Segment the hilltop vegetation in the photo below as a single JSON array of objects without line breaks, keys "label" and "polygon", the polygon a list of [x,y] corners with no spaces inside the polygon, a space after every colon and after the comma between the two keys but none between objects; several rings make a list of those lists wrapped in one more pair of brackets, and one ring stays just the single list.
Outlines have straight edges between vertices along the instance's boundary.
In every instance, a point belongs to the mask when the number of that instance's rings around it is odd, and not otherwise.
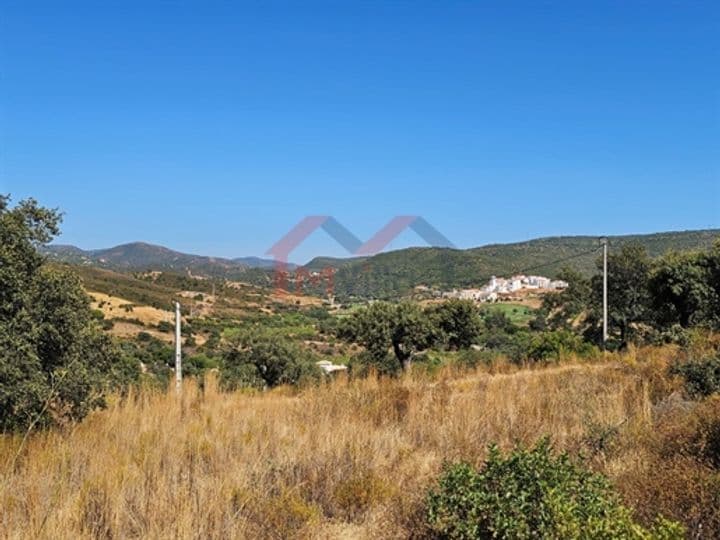
[{"label": "hilltop vegetation", "polygon": [[175,301],[179,301],[189,309],[193,304],[192,299],[177,298],[180,291],[192,291],[203,296],[211,296],[214,291],[218,299],[217,310],[245,307],[252,303],[261,304],[271,302],[272,290],[255,286],[241,282],[230,282],[223,279],[204,279],[168,272],[140,272],[126,273],[92,267],[70,265],[70,269],[82,278],[87,290],[124,298],[138,304],[151,306],[160,309],[171,309]]},{"label": "hilltop vegetation", "polygon": [[[555,278],[564,267],[571,266],[585,276],[593,274],[600,250],[597,237],[578,237],[546,238],[511,244],[491,245],[465,250],[433,248],[412,248],[384,253],[365,259],[349,262],[338,267],[333,285],[339,298],[396,298],[407,294],[417,285],[430,286],[445,290],[483,285],[492,275],[503,276],[531,272]],[[616,250],[629,243],[644,246],[651,257],[658,257],[668,252],[707,249],[720,237],[719,230],[706,230],[609,237],[611,249]]]},{"label": "hilltop vegetation", "polygon": [[[491,275],[508,276],[521,271],[532,271],[554,278],[568,264],[585,276],[593,274],[599,246],[597,237],[568,236],[537,239],[518,243],[491,245],[464,250],[440,248],[409,248],[366,257],[343,258],[317,257],[302,268],[309,272],[319,272],[327,267],[336,269],[333,281],[334,292],[341,299],[394,299],[407,295],[415,286],[424,285],[447,290],[484,284]],[[273,286],[273,261],[252,258],[228,259],[187,255],[158,246],[141,243],[133,243],[104,250],[84,251],[71,246],[49,245],[43,249],[54,261],[126,271],[142,271],[155,270],[182,274],[238,280],[264,287]],[[612,250],[629,243],[641,244],[652,258],[669,252],[708,249],[720,235],[719,230],[703,230],[609,237]],[[323,296],[328,283],[312,283],[305,280],[301,292]],[[291,282],[296,267],[289,265]]]},{"label": "hilltop vegetation", "polygon": [[43,253],[49,256],[52,260],[87,266],[94,266],[117,270],[149,270],[168,271],[183,274],[189,273],[201,276],[210,277],[238,278],[252,272],[253,268],[265,268],[272,267],[274,261],[255,257],[243,257],[232,259],[185,254],[164,247],[141,242],[134,242],[106,249],[90,250],[83,250],[74,246],[62,245],[47,245],[42,247]]}]

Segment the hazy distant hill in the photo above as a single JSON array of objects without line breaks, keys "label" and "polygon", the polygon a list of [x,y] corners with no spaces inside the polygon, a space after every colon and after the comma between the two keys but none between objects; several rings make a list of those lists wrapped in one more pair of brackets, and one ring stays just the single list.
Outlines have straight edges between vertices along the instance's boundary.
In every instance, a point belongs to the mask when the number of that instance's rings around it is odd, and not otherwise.
[{"label": "hazy distant hill", "polygon": [[[271,269],[275,267],[276,263],[275,259],[267,259],[256,257],[242,257],[233,259],[233,261],[238,263],[243,264],[251,268]],[[288,263],[287,267],[291,270],[296,268],[298,266],[292,263]]]},{"label": "hazy distant hill", "polygon": [[139,242],[134,242],[113,247],[108,249],[90,250],[82,250],[74,246],[62,245],[48,245],[42,249],[48,256],[57,261],[94,266],[118,270],[160,270],[181,273],[191,273],[195,275],[234,278],[242,277],[250,268],[268,268],[272,266],[273,261],[254,257],[232,259],[186,254],[160,246]]},{"label": "hazy distant hill", "polygon": [[[580,236],[542,238],[518,243],[491,245],[465,250],[441,248],[412,248],[389,252],[358,260],[342,260],[342,264],[335,267],[334,287],[336,294],[342,297],[349,296],[379,298],[396,297],[406,293],[416,285],[436,286],[446,289],[476,286],[485,283],[491,275],[508,276],[514,273],[533,273],[553,277],[563,266],[571,266],[588,275],[595,271],[595,262],[600,254],[598,237]],[[720,236],[720,229],[710,230],[671,232],[642,235],[632,235],[608,237],[611,251],[626,242],[639,242],[647,248],[651,256],[659,256],[670,250],[692,250],[710,247]]]}]

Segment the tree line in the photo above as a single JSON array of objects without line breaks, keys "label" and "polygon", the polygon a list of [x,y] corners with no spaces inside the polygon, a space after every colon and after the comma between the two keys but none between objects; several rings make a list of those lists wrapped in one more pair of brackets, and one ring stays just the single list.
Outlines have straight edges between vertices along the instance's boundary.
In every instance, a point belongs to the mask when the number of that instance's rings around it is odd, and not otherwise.
[{"label": "tree line", "polygon": [[[681,338],[690,327],[703,327],[714,329],[720,328],[720,241],[711,248],[707,251],[685,252],[670,252],[658,259],[651,259],[643,246],[635,244],[624,245],[616,252],[609,254],[607,263],[608,273],[608,329],[611,348],[623,348],[633,341],[671,340]],[[533,324],[534,328],[570,329],[582,335],[588,341],[600,344],[602,329],[602,260],[597,261],[598,272],[589,279],[570,269],[565,269],[559,276],[570,284],[566,290],[546,296],[541,311]]]}]

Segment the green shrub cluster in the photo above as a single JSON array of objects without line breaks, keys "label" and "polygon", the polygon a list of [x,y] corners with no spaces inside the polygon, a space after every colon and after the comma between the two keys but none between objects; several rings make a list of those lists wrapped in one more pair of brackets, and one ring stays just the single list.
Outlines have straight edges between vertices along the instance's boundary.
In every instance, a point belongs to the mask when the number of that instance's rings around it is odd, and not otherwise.
[{"label": "green shrub cluster", "polygon": [[715,393],[720,392],[720,356],[715,356],[697,360],[692,360],[682,363],[676,363],[671,369],[671,373],[681,376],[684,380],[685,389],[690,396],[695,398],[708,396]]},{"label": "green shrub cluster", "polygon": [[632,512],[622,504],[606,479],[572,462],[566,454],[554,456],[546,439],[531,449],[517,449],[505,456],[495,447],[491,447],[483,468],[479,471],[466,464],[447,465],[437,485],[429,494],[427,500],[427,521],[434,537],[449,539],[479,539],[490,538],[519,540],[532,538],[583,539],[671,539],[683,537],[683,528],[679,524],[660,519],[653,528],[644,528],[633,520]]},{"label": "green shrub cluster", "polygon": [[553,331],[546,331],[537,333],[532,336],[527,353],[528,359],[543,361],[555,361],[560,360],[567,355],[574,354],[585,357],[592,355],[597,349],[591,344],[585,341],[581,337],[569,330],[557,330]]}]

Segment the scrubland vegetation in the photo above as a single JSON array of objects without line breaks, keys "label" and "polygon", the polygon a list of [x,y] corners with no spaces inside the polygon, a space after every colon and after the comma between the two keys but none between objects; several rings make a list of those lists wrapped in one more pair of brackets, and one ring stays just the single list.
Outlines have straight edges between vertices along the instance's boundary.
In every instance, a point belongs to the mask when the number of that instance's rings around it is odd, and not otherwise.
[{"label": "scrubland vegetation", "polygon": [[[267,291],[157,272],[114,279],[114,273],[86,271],[84,284],[72,268],[48,264],[37,249],[58,233],[59,214],[27,200],[10,209],[8,198],[0,197],[0,530],[5,537],[86,538],[165,537],[224,538],[717,538],[720,528],[720,244],[707,251],[668,254],[652,260],[640,246],[626,245],[609,256],[610,337],[603,351],[599,337],[600,279],[564,270],[569,289],[545,297],[541,307],[515,321],[498,309],[480,310],[472,302],[455,300],[423,306],[413,301],[375,302],[334,311],[310,302],[276,302]],[[181,393],[167,387],[172,374],[172,348],[161,338],[173,328],[157,311],[176,298],[204,308],[184,319],[185,380]],[[320,357],[347,365],[348,371],[332,379],[315,365]],[[136,305],[117,300],[119,291],[127,301],[153,303],[144,320],[132,319]],[[140,330],[132,339],[111,334],[114,324],[136,325]],[[100,294],[94,311],[84,288],[90,283]],[[218,285],[227,289],[226,299],[207,301]]]},{"label": "scrubland vegetation", "polygon": [[[411,374],[392,379],[365,378],[351,381],[343,379],[299,390],[284,386],[268,392],[220,392],[211,377],[201,389],[189,380],[180,395],[144,390],[110,396],[107,409],[94,412],[81,423],[34,435],[23,444],[22,434],[0,438],[3,472],[0,494],[0,528],[8,537],[85,538],[147,537],[352,538],[429,537],[444,531],[432,517],[429,490],[439,491],[443,464],[462,462],[481,470],[491,443],[506,453],[518,445],[530,447],[547,435],[555,452],[569,452],[577,466],[605,476],[609,483],[603,496],[625,506],[624,520],[649,530],[660,516],[683,524],[689,537],[715,538],[720,532],[720,479],[717,449],[720,444],[720,400],[716,396],[693,402],[684,394],[682,378],[670,376],[670,366],[685,355],[675,345],[629,351],[590,363],[570,359],[558,366],[532,369],[500,364],[464,373],[444,370],[431,377]],[[533,491],[532,479],[525,477],[519,485]]]}]

